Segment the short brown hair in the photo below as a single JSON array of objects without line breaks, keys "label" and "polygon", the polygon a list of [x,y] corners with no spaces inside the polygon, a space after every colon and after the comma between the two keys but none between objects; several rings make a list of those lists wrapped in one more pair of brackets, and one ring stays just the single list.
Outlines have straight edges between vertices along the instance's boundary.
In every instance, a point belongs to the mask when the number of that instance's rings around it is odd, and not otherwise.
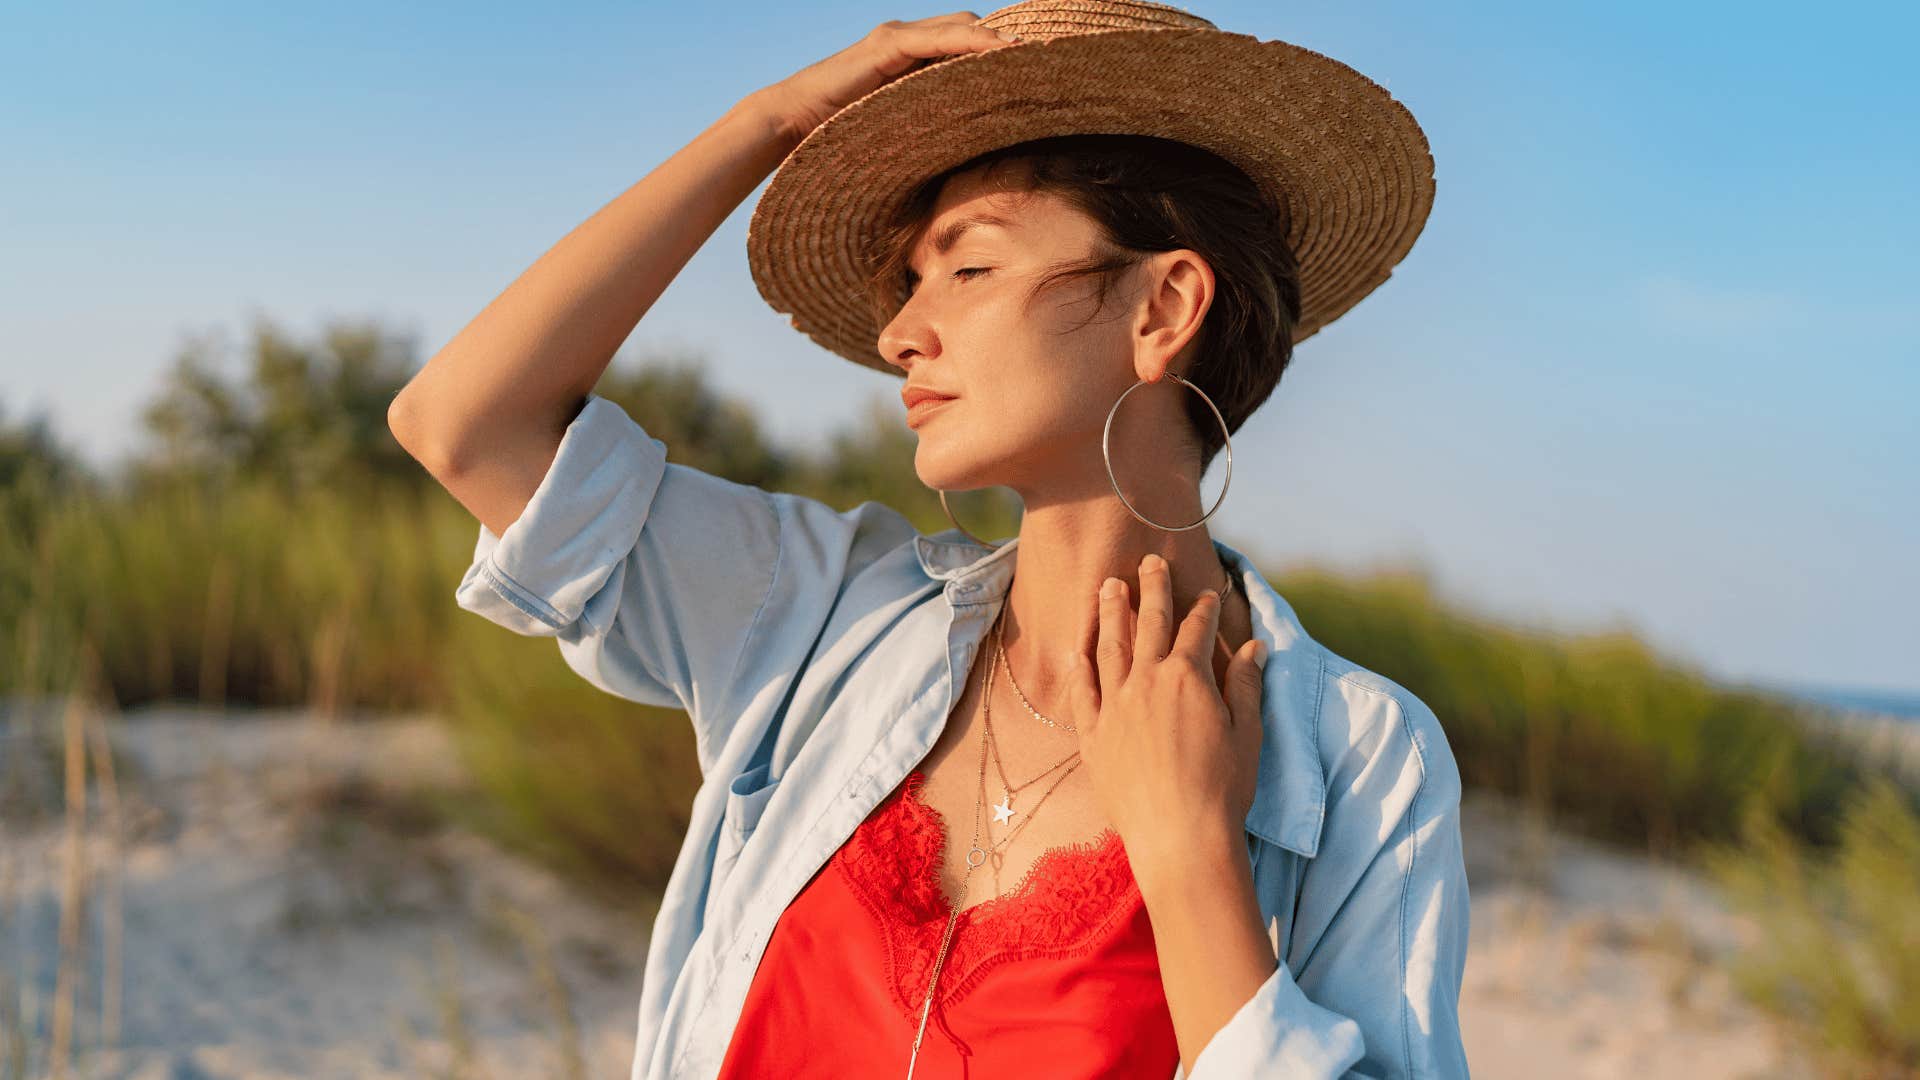
[{"label": "short brown hair", "polygon": [[[1097,282],[1102,309],[1117,277],[1154,253],[1189,248],[1204,257],[1215,274],[1216,291],[1199,336],[1196,361],[1186,376],[1215,402],[1232,433],[1268,398],[1290,361],[1301,304],[1297,261],[1288,243],[1285,213],[1237,167],[1201,147],[1153,136],[1092,134],[1040,138],[991,151],[923,181],[868,249],[869,288],[877,328],[887,325],[905,304],[909,293],[908,261],[946,179],[957,173],[1019,160],[1031,168],[1025,190],[1055,194],[1088,215],[1101,227],[1103,253],[1091,260],[1054,269],[1032,290],[1034,294],[1062,279],[1089,276]],[[1200,445],[1203,473],[1223,444],[1219,422],[1198,395],[1186,393],[1186,411]]]}]

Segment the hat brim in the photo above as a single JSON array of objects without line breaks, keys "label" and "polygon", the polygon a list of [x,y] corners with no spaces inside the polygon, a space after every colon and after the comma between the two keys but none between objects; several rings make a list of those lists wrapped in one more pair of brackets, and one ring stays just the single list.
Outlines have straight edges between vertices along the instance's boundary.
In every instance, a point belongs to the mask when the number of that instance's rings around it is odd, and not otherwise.
[{"label": "hat brim", "polygon": [[1211,151],[1245,171],[1284,210],[1288,243],[1298,259],[1303,308],[1292,339],[1301,342],[1350,309],[1387,279],[1423,229],[1434,198],[1433,158],[1424,134],[1407,108],[1376,83],[1348,65],[1292,43],[1199,28],[1095,31],[948,57],[893,80],[840,110],[808,134],[785,158],[754,208],[748,231],[749,268],[762,298],[820,346],[864,366],[899,375],[878,353],[864,255],[871,237],[923,180],[992,150],[1031,139],[1070,134],[1145,134],[1183,141]]}]

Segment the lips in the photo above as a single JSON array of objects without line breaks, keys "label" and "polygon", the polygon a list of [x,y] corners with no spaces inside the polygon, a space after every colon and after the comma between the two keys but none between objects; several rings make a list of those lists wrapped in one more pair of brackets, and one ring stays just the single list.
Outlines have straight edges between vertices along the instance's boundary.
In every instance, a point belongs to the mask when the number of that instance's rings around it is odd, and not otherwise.
[{"label": "lips", "polygon": [[957,398],[927,393],[913,395],[912,402],[907,408],[906,421],[909,428],[917,427],[925,416],[940,409]]},{"label": "lips", "polygon": [[902,392],[903,403],[908,410],[912,410],[915,405],[922,401],[929,400],[950,400],[955,396],[940,393],[926,388],[910,388]]}]

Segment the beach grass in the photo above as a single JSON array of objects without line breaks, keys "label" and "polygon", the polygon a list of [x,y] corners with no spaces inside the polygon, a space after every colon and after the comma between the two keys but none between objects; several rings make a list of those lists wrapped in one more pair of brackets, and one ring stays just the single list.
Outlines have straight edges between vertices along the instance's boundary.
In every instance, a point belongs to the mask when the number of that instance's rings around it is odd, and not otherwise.
[{"label": "beach grass", "polygon": [[1740,841],[1714,847],[1704,860],[1738,907],[1756,920],[1760,944],[1739,956],[1732,973],[1746,994],[1801,1034],[1835,1075],[1884,1078],[1920,1076],[1920,820],[1908,793],[1885,779],[1874,779],[1849,794],[1841,819],[1839,841],[1829,849],[1812,850],[1779,821],[1755,807],[1744,821]]}]

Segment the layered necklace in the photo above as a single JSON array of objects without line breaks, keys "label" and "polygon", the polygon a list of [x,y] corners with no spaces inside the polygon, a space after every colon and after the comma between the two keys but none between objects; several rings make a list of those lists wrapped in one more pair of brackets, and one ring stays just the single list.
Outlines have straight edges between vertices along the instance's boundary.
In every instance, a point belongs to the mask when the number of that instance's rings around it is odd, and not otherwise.
[{"label": "layered necklace", "polygon": [[[1005,662],[1000,630],[1006,611],[1004,605],[995,622],[993,635],[994,663],[989,667],[984,692],[982,735],[974,828],[962,880],[962,895],[973,871],[993,859],[996,869],[1001,865],[1001,850],[1019,834],[1045,800],[1080,764],[1077,750],[1033,779],[1016,787],[1005,783],[1004,769],[999,769],[1003,785],[1003,799],[995,809],[995,820],[1005,822],[1015,816],[1010,804],[1014,794],[1066,765],[1022,819],[997,841],[991,840],[991,830],[984,821],[987,802],[986,768],[990,753],[999,768],[999,756],[991,732],[991,703],[995,670]],[[941,974],[961,908],[956,904],[950,913],[923,1004],[909,1062],[907,1080],[911,1080]],[[980,842],[984,830],[989,837],[985,848]]]}]

